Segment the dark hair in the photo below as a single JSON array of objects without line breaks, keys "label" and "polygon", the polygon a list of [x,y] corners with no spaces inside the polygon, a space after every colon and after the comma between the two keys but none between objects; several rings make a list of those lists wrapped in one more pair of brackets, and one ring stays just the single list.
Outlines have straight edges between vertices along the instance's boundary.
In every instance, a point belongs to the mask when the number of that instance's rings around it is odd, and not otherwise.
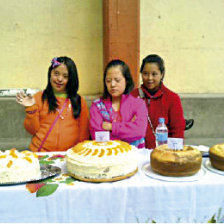
[{"label": "dark hair", "polygon": [[165,70],[164,61],[161,57],[155,54],[152,54],[147,56],[143,59],[140,69],[141,74],[143,70],[146,63],[156,63],[158,66],[161,73],[162,74],[164,75],[165,74]]},{"label": "dark hair", "polygon": [[129,94],[131,92],[134,87],[134,83],[131,75],[130,70],[127,64],[124,64],[126,63],[118,59],[117,60],[113,60],[108,63],[104,71],[104,77],[103,81],[104,83],[104,87],[103,98],[108,98],[106,97],[110,96],[110,95],[107,89],[105,81],[108,69],[109,69],[113,67],[119,66],[121,69],[122,74],[126,81],[126,87],[124,93],[125,94]]},{"label": "dark hair", "polygon": [[[74,118],[75,118],[79,117],[81,110],[81,98],[79,94],[77,93],[79,86],[78,74],[76,66],[74,62],[71,58],[65,57],[58,57],[57,60],[59,62],[65,64],[68,70],[68,73],[69,77],[68,82],[66,86],[66,90],[67,96],[70,100],[72,105]],[[53,89],[51,85],[50,79],[51,77],[51,71],[59,65],[57,65],[53,67],[53,63],[52,63],[48,70],[48,82],[47,86],[43,92],[42,99],[42,101],[47,100],[49,105],[49,113],[51,112],[55,112],[58,105],[57,100],[54,94]]]}]

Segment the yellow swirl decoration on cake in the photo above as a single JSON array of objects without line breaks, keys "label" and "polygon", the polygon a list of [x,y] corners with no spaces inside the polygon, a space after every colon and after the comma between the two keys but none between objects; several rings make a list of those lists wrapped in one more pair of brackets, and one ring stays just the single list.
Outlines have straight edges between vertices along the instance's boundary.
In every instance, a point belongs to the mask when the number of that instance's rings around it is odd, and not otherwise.
[{"label": "yellow swirl decoration on cake", "polygon": [[13,162],[10,160],[7,165],[8,169],[9,168],[12,166]]},{"label": "yellow swirl decoration on cake", "polygon": [[32,163],[32,159],[29,157],[24,157],[22,158],[26,160],[30,163]]},{"label": "yellow swirl decoration on cake", "polygon": [[87,150],[88,149],[84,148],[81,150],[77,150],[77,153],[80,155],[84,154]]},{"label": "yellow swirl decoration on cake", "polygon": [[[73,152],[79,154],[77,155],[90,156],[96,156],[100,157],[107,156],[117,155],[120,153],[122,153],[127,152],[131,150],[131,146],[128,143],[120,141],[120,140],[105,142],[99,142],[87,140],[88,141],[86,141],[79,143],[71,149]],[[116,145],[113,145],[114,142],[116,142]],[[92,148],[90,150],[90,144]]]},{"label": "yellow swirl decoration on cake", "polygon": [[101,149],[101,151],[99,155],[99,157],[102,157],[104,155],[105,151],[104,149]]},{"label": "yellow swirl decoration on cake", "polygon": [[113,154],[117,155],[118,153],[118,149],[116,148],[114,148],[115,153]]},{"label": "yellow swirl decoration on cake", "polygon": [[93,156],[97,155],[99,151],[98,149],[95,149],[92,155]]},{"label": "yellow swirl decoration on cake", "polygon": [[111,156],[112,154],[112,149],[110,148],[106,149],[108,150],[107,156]]},{"label": "yellow swirl decoration on cake", "polygon": [[15,149],[11,149],[10,151],[10,155],[14,158],[18,158],[18,157],[15,153]]},{"label": "yellow swirl decoration on cake", "polygon": [[84,156],[90,155],[89,154],[93,151],[91,149],[88,149],[86,154]]}]

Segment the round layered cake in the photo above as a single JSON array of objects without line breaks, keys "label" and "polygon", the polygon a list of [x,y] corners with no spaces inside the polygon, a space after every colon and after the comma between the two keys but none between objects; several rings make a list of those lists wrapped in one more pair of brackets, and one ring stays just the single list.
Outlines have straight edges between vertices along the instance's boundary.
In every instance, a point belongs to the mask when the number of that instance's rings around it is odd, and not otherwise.
[{"label": "round layered cake", "polygon": [[66,159],[67,169],[69,174],[74,177],[80,180],[92,182],[105,182],[121,180],[131,176],[137,172],[138,163],[137,162],[137,153],[136,149],[127,143],[119,140],[113,140],[115,141],[102,142],[90,141],[86,141],[79,143],[75,146],[67,151]]},{"label": "round layered cake", "polygon": [[167,144],[164,144],[154,149],[151,154],[151,158],[150,161],[152,170],[162,175],[167,176],[188,176],[192,175],[196,173],[200,170],[202,161],[202,156],[199,150],[194,148],[190,146],[184,146],[183,150],[177,150],[169,149]]},{"label": "round layered cake", "polygon": [[224,171],[224,143],[220,143],[222,144],[218,144],[213,146],[209,149],[209,155],[212,166],[217,169]]},{"label": "round layered cake", "polygon": [[0,151],[0,183],[5,183],[22,182],[30,180],[34,180],[40,177],[41,175],[39,161],[37,156],[35,153],[28,151],[24,151],[20,152],[15,149],[10,149],[12,150]]}]

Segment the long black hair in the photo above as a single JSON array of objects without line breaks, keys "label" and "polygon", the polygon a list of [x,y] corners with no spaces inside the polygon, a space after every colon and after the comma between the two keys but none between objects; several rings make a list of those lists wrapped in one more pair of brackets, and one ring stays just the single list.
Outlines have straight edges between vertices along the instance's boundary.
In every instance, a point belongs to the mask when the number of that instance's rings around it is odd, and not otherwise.
[{"label": "long black hair", "polygon": [[104,78],[103,80],[104,84],[104,88],[103,97],[104,99],[111,95],[109,94],[107,88],[106,83],[105,81],[108,69],[111,69],[109,68],[119,66],[121,69],[122,74],[126,81],[126,87],[124,93],[125,94],[129,94],[132,90],[134,87],[134,83],[131,75],[130,70],[127,64],[124,64],[126,63],[118,59],[117,60],[113,60],[108,63],[104,71]]},{"label": "long black hair", "polygon": [[[79,94],[77,93],[79,86],[78,74],[76,66],[74,62],[71,58],[67,57],[60,57],[56,58],[57,62],[65,64],[68,70],[68,73],[69,77],[68,82],[66,86],[66,90],[67,96],[70,100],[72,105],[74,118],[78,118],[80,114],[81,110],[81,98]],[[43,103],[46,99],[47,100],[49,105],[49,113],[54,112],[55,112],[58,105],[57,100],[54,94],[53,89],[51,85],[50,79],[51,77],[51,71],[59,65],[54,65],[54,63],[52,63],[48,70],[48,82],[47,86],[43,92],[42,99]]]}]

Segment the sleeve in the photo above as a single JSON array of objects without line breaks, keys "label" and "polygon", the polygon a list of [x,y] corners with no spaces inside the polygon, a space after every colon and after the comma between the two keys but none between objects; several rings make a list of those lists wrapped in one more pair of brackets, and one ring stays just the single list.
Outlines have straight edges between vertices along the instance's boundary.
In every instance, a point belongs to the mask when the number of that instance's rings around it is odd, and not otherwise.
[{"label": "sleeve", "polygon": [[87,104],[83,97],[81,97],[81,106],[80,123],[80,135],[79,140],[80,142],[85,140],[89,139],[89,113]]},{"label": "sleeve", "polygon": [[184,138],[185,122],[182,105],[181,106],[181,101],[179,96],[175,94],[173,98],[172,97],[171,105],[169,109],[169,137],[180,138]]},{"label": "sleeve", "polygon": [[147,125],[147,112],[148,114],[147,108],[145,103],[142,99],[136,98],[135,100],[135,104],[131,107],[129,108],[133,110],[133,117],[135,114],[136,118],[134,121],[120,122],[113,122],[112,125],[112,135],[117,136],[121,139],[123,140],[130,139],[136,139],[140,138],[145,137],[146,133]]},{"label": "sleeve", "polygon": [[38,94],[36,95],[34,95],[34,97],[36,102],[37,103],[29,107],[26,107],[25,110],[26,114],[24,122],[24,126],[27,131],[28,132],[32,135],[35,135],[39,129],[40,126],[39,115],[40,101],[38,96],[40,95]]},{"label": "sleeve", "polygon": [[93,102],[90,108],[90,132],[92,139],[95,139],[95,132],[98,131],[106,131],[102,128],[103,118],[95,103]]}]

